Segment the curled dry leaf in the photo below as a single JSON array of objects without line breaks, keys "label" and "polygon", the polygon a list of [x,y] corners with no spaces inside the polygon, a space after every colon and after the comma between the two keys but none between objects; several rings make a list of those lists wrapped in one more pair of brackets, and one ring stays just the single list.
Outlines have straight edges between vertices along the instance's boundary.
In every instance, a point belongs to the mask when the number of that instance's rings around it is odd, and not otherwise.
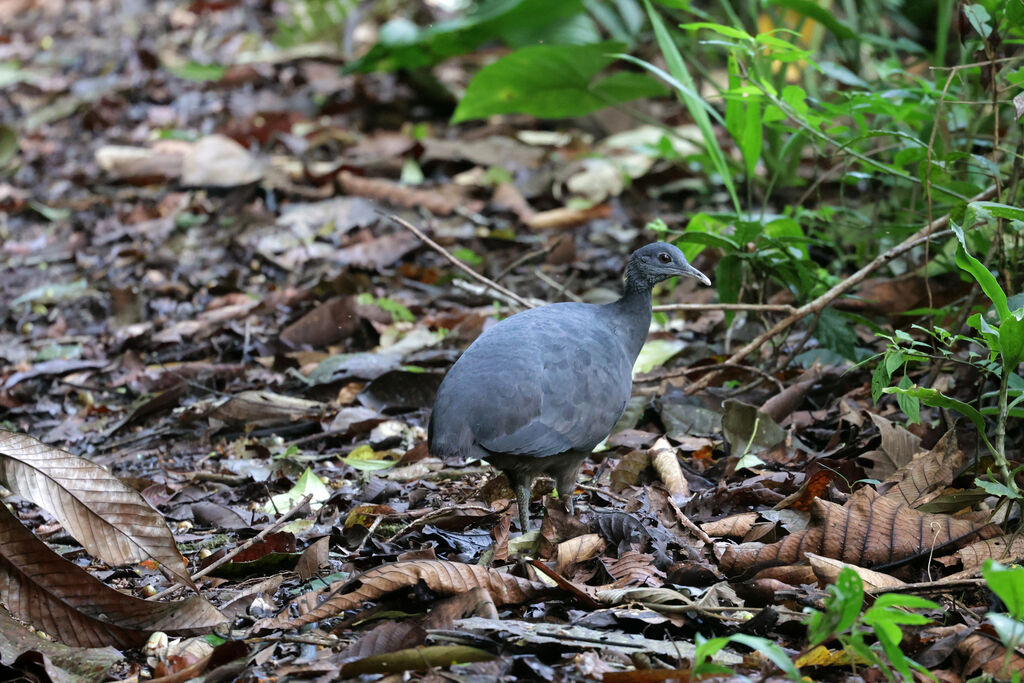
[{"label": "curled dry leaf", "polygon": [[593,220],[610,217],[612,210],[609,204],[600,204],[595,206],[580,209],[576,208],[563,207],[535,213],[524,222],[532,229],[537,230],[569,229],[584,224]]},{"label": "curled dry leaf", "polygon": [[676,453],[676,449],[670,445],[667,438],[663,437],[658,439],[650,449],[651,463],[668,490],[672,495],[689,496],[690,492],[687,482],[683,475]]},{"label": "curled dry leaf", "polygon": [[605,548],[605,541],[597,534],[585,534],[560,543],[556,547],[556,572],[563,575],[571,565],[590,560],[597,556]]},{"label": "curled dry leaf", "polygon": [[745,537],[757,521],[759,517],[758,512],[746,512],[741,514],[732,515],[716,521],[705,523],[700,525],[702,530],[710,536],[723,537],[741,538]]},{"label": "curled dry leaf", "polygon": [[195,589],[186,569],[186,562],[164,520],[137,491],[128,487],[100,466],[22,434],[0,430],[0,481],[13,492],[47,510],[93,555],[112,565],[128,565],[152,559],[162,565],[180,582]]},{"label": "curled dry leaf", "polygon": [[359,606],[401,589],[413,586],[422,581],[430,590],[443,595],[452,595],[479,587],[487,590],[497,606],[525,602],[541,596],[549,590],[543,585],[481,566],[446,561],[415,560],[388,564],[367,571],[347,581],[334,582],[327,590],[329,596],[321,602],[322,592],[306,593],[290,603],[300,615],[293,618],[286,613],[258,622],[256,627],[261,629],[296,628]]},{"label": "curled dry leaf", "polygon": [[871,592],[879,588],[891,588],[906,585],[903,581],[884,573],[877,572],[829,558],[807,552],[807,557],[815,575],[821,584],[835,584],[839,573],[844,568],[849,568],[856,572],[861,578],[866,591]]},{"label": "curled dry leaf", "polygon": [[748,544],[727,548],[721,558],[721,570],[730,576],[755,568],[794,563],[810,552],[841,560],[860,566],[886,565],[955,544],[965,544],[976,538],[990,538],[998,533],[998,526],[991,524],[981,524],[944,515],[935,515],[922,513],[893,498],[880,496],[873,488],[862,488],[852,495],[845,507],[816,498],[811,507],[811,527],[770,545]]},{"label": "curled dry leaf", "polygon": [[127,595],[107,586],[79,567],[59,556],[23,526],[5,506],[0,505],[0,593],[12,614],[69,645],[84,647],[114,646],[133,647],[141,645],[154,630],[183,635],[207,632],[226,621],[225,617],[200,595],[179,602],[151,602]]}]

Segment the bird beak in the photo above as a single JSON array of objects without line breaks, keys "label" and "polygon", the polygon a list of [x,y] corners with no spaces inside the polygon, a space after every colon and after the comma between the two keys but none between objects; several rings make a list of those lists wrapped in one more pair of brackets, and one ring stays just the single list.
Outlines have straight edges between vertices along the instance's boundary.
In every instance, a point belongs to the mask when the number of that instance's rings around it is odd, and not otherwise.
[{"label": "bird beak", "polygon": [[681,276],[694,278],[708,286],[712,285],[710,279],[700,271],[687,263],[684,267],[679,270],[678,274]]}]

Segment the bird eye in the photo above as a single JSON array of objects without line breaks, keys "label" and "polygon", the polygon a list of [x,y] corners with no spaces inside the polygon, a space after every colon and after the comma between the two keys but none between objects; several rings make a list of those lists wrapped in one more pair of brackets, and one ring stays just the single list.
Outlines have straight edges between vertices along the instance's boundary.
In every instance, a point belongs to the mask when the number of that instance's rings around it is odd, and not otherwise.
[{"label": "bird eye", "polygon": [[664,264],[667,264],[671,262],[671,256],[665,252],[661,252],[658,256],[659,261]]}]

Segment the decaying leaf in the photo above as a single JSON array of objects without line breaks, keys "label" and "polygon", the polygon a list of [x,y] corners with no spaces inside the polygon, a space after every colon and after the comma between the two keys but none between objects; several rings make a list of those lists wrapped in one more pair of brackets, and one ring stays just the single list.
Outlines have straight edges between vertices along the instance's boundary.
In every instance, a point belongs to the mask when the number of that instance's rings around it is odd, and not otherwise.
[{"label": "decaying leaf", "polygon": [[91,462],[22,434],[0,430],[0,481],[13,492],[47,510],[93,555],[112,565],[125,565],[152,559],[160,563],[179,581],[194,588],[186,568],[186,562],[164,520],[139,493]]},{"label": "decaying leaf", "polygon": [[885,565],[956,545],[964,545],[977,538],[991,537],[999,533],[997,526],[958,519],[948,515],[936,515],[922,513],[893,498],[884,497],[867,486],[854,493],[844,507],[816,498],[811,509],[811,526],[807,530],[795,533],[771,545],[747,544],[727,548],[720,559],[722,572],[733,575],[755,568],[796,562],[811,552],[864,567]]},{"label": "decaying leaf", "polygon": [[27,529],[4,506],[0,506],[0,593],[12,614],[69,645],[84,647],[134,647],[142,644],[153,630],[180,634],[205,633],[227,620],[210,603],[199,595],[179,602],[150,602],[127,595],[105,585],[80,568],[55,553]]},{"label": "decaying leaf", "polygon": [[283,611],[278,617],[261,621],[256,625],[260,628],[296,628],[359,606],[400,589],[412,586],[421,581],[434,592],[449,595],[479,587],[487,590],[496,605],[514,604],[536,598],[548,591],[543,585],[480,566],[444,561],[422,561],[418,560],[388,564],[372,569],[352,579],[333,583],[325,592],[328,597],[321,601],[322,593],[306,593],[290,603],[299,615],[293,618]]}]

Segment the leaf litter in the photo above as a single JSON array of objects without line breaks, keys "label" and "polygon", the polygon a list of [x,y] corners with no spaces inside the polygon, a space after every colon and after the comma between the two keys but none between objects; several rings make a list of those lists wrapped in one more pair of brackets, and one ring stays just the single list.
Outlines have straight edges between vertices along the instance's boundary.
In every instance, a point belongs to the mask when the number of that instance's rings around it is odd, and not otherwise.
[{"label": "leaf litter", "polygon": [[[4,59],[21,59],[2,92],[27,118],[20,127],[2,126],[4,163],[20,164],[0,185],[0,207],[8,214],[1,254],[0,461],[11,512],[0,510],[0,579],[4,604],[17,621],[0,614],[0,665],[22,672],[26,653],[39,653],[51,670],[91,680],[203,675],[308,677],[340,670],[346,676],[452,666],[463,675],[579,680],[645,666],[675,673],[693,659],[693,638],[760,629],[795,656],[803,642],[784,626],[822,598],[806,585],[833,581],[840,562],[857,568],[870,591],[976,571],[986,557],[1012,560],[1021,543],[974,511],[963,471],[975,458],[973,441],[944,428],[905,428],[892,398],[874,406],[866,370],[784,373],[738,394],[718,384],[692,398],[682,393],[687,381],[728,355],[722,311],[671,313],[687,325],[657,331],[643,357],[635,400],[604,450],[587,461],[573,519],[542,480],[532,492],[547,512],[540,530],[516,537],[509,484],[480,463],[438,461],[423,446],[432,395],[449,363],[493,320],[519,310],[514,300],[468,281],[447,259],[379,212],[422,226],[452,256],[530,301],[607,300],[630,247],[651,237],[638,226],[676,210],[653,163],[628,140],[652,140],[649,127],[607,131],[597,158],[575,162],[564,154],[587,137],[569,125],[557,136],[526,119],[459,130],[435,115],[420,132],[370,120],[374,107],[402,115],[415,97],[399,75],[375,74],[359,89],[337,71],[333,52],[252,60],[236,39],[253,30],[248,12],[272,24],[272,10],[249,3],[155,3],[164,13],[104,1],[33,6],[3,30],[55,36],[62,8],[74,6],[83,17],[59,38],[83,59],[64,73],[26,43],[3,43]],[[955,637],[965,671],[992,670],[1004,654],[965,620],[950,634],[937,627],[920,631],[922,643]],[[910,307],[902,283],[871,281],[875,312],[896,318]],[[326,82],[297,75],[323,71],[350,100],[335,109],[313,107]],[[770,673],[768,662],[727,648],[718,660]],[[664,303],[694,302],[700,294],[681,286],[658,293]],[[411,162],[423,174],[418,186],[400,180]],[[608,159],[634,170],[626,187]],[[951,665],[933,646],[917,658]],[[211,634],[228,640],[216,647],[190,636]],[[147,31],[111,36],[130,23]]]}]

